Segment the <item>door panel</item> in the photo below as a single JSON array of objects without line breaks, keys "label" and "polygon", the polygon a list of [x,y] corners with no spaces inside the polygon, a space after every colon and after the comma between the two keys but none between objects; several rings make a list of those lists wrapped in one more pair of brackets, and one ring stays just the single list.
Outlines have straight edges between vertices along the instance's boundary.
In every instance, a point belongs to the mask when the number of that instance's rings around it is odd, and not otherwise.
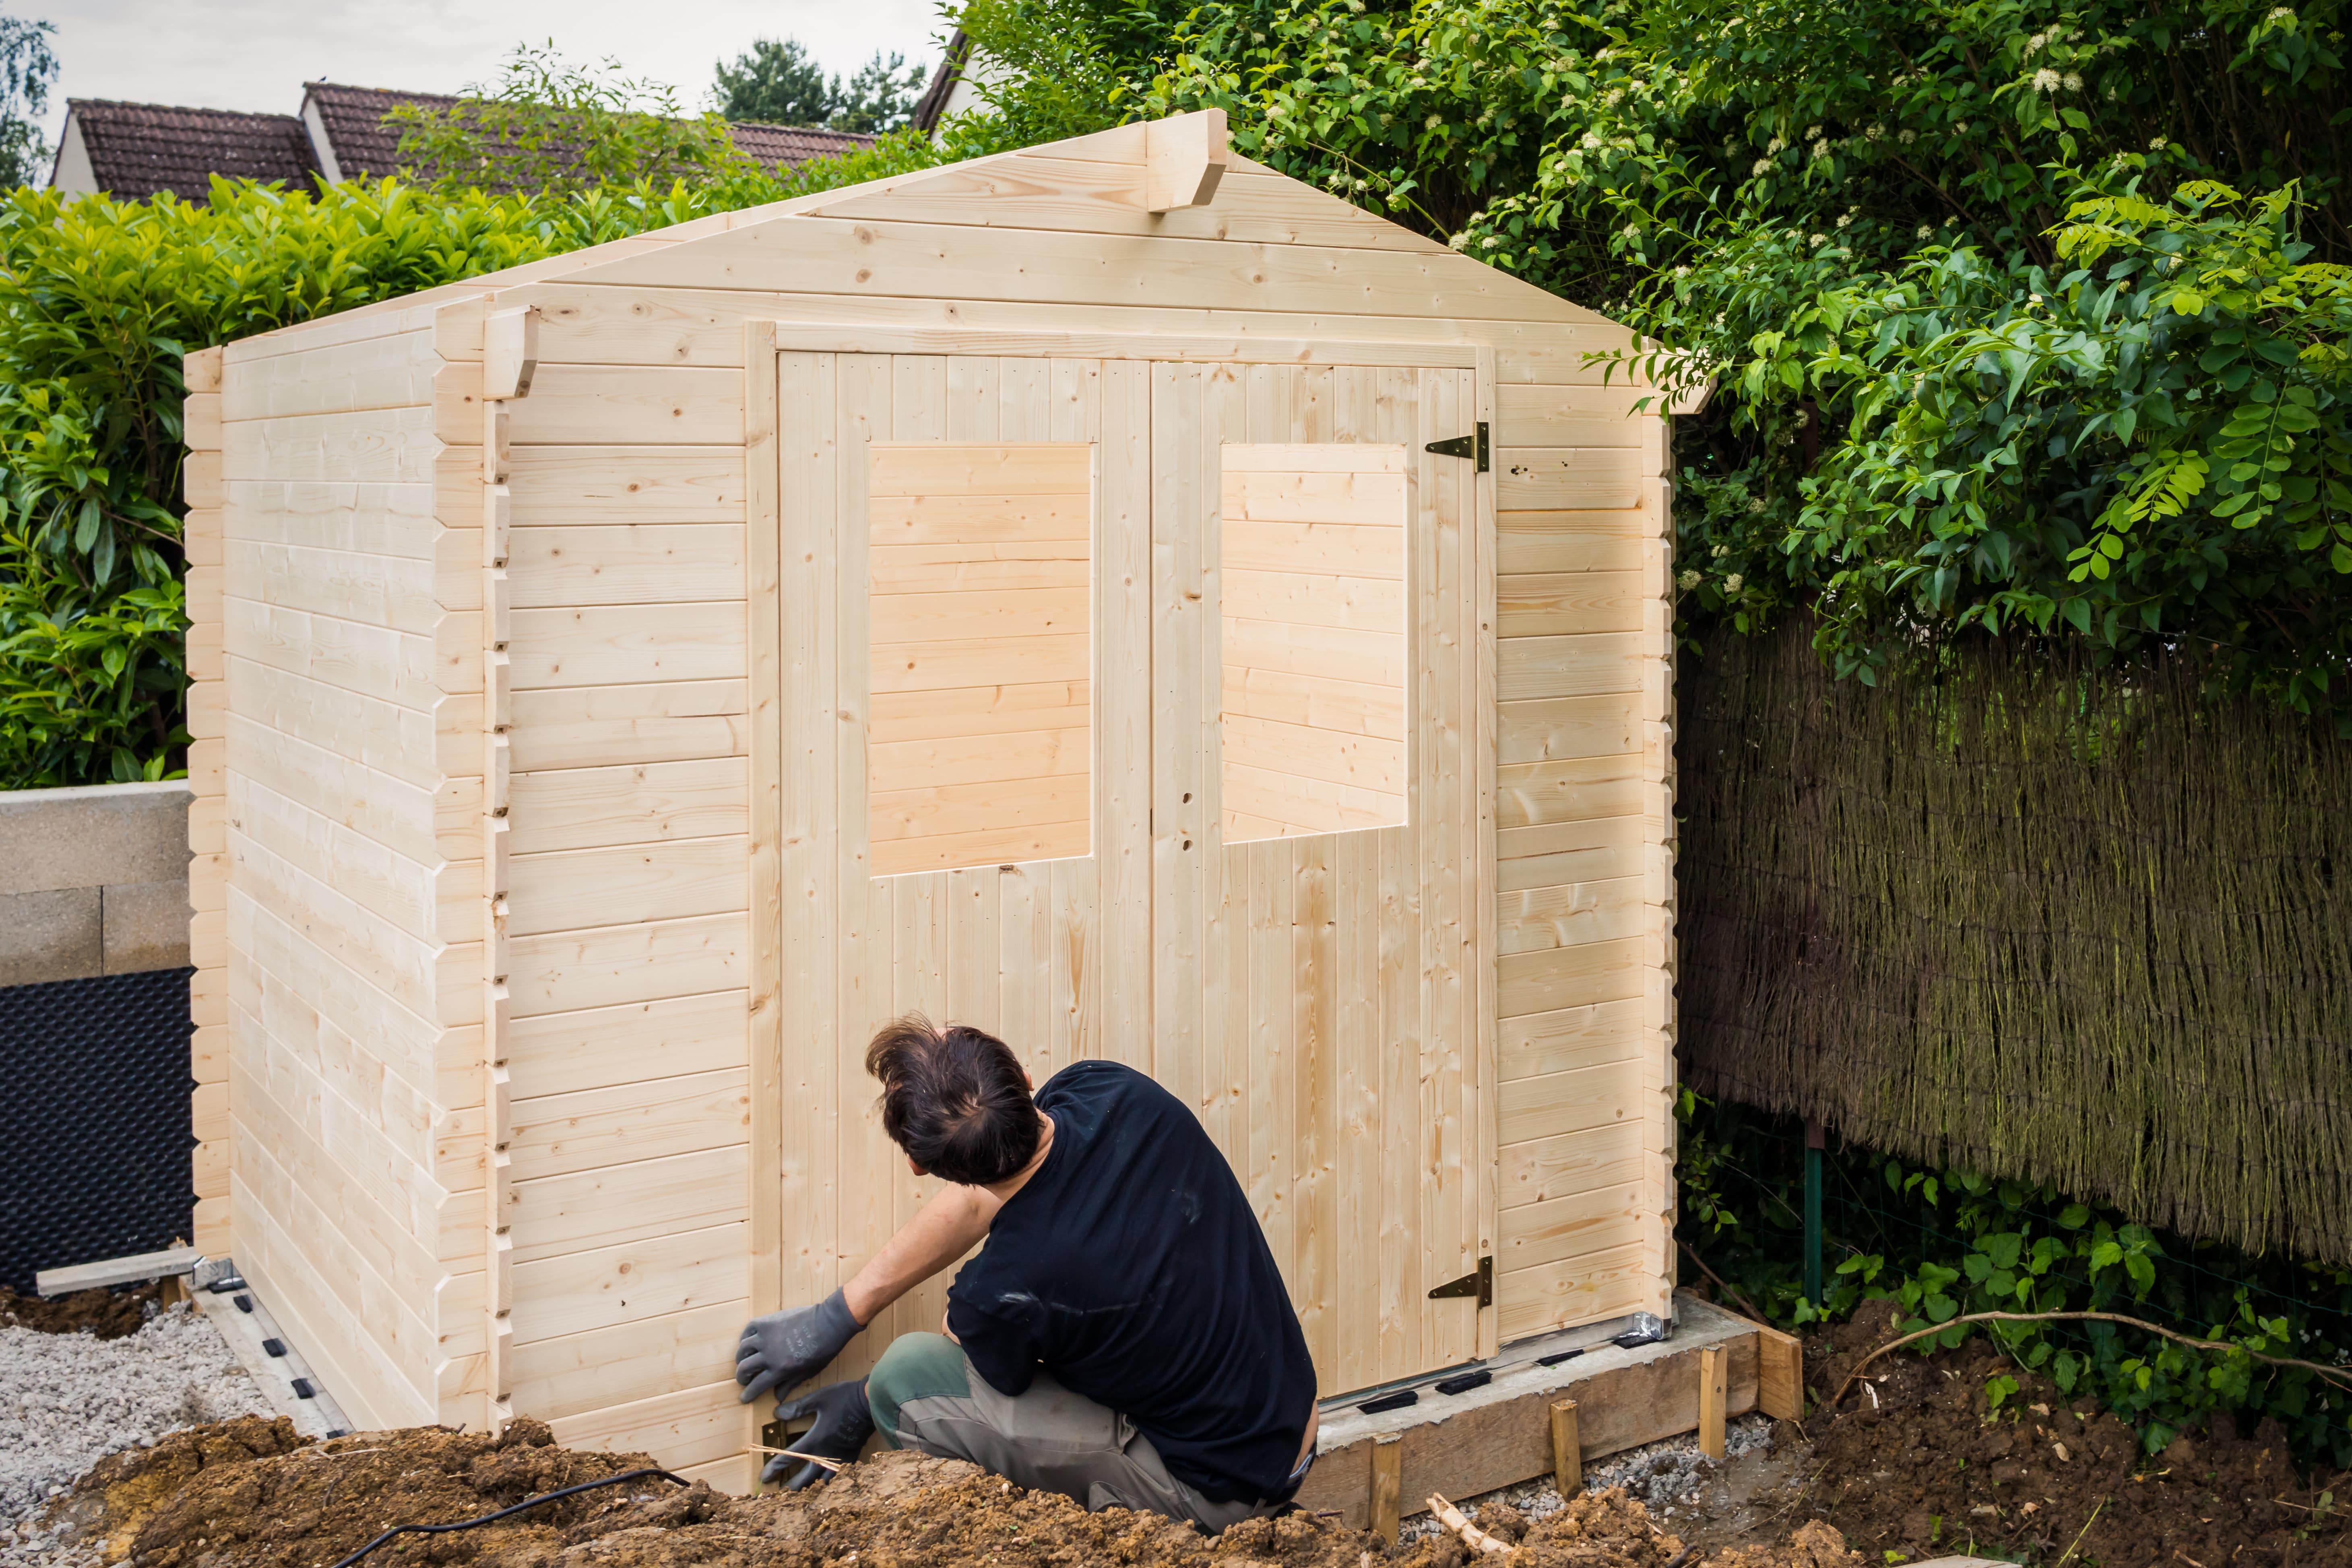
[{"label": "door panel", "polygon": [[[1494,1314],[1470,1299],[1429,1301],[1428,1289],[1472,1271],[1491,1247],[1494,1179],[1478,1002],[1492,942],[1474,889],[1484,833],[1478,751],[1492,744],[1478,697],[1478,485],[1470,462],[1423,451],[1475,417],[1476,379],[1468,370],[1258,366],[953,355],[786,353],[779,355],[781,716],[782,1300],[821,1297],[848,1279],[929,1193],[883,1136],[861,1053],[877,1026],[909,1008],[991,1029],[1012,1044],[1039,1082],[1072,1059],[1105,1056],[1147,1069],[1194,1109],[1236,1170],[1289,1284],[1327,1394],[1409,1376],[1492,1351]],[[1092,447],[1085,854],[877,877],[872,757],[894,803],[911,789],[937,717],[876,699],[871,593],[909,596],[884,611],[894,637],[921,640],[925,593],[957,595],[941,624],[993,609],[971,596],[1003,588],[1068,613],[1071,560],[1043,567],[1016,549],[979,563],[901,529],[875,554],[871,458],[879,444],[1086,443]],[[1361,595],[1401,616],[1405,684],[1385,704],[1312,698],[1318,722],[1385,725],[1384,778],[1402,800],[1403,825],[1226,842],[1220,781],[1227,679],[1221,650],[1224,446],[1317,445],[1386,444],[1403,458],[1403,583]],[[827,1375],[858,1376],[898,1332],[938,1328],[946,1278],[901,1300]],[[987,736],[1026,720],[956,714],[957,735],[1001,773],[1054,766],[1052,747],[998,749]],[[1246,586],[1260,609],[1300,588],[1260,575]],[[1278,681],[1255,717],[1285,724]],[[1068,538],[1066,519],[1027,530]]]},{"label": "door panel", "polygon": [[[1157,364],[1153,373],[1155,1072],[1195,1107],[1236,1168],[1288,1282],[1327,1395],[1469,1360],[1493,1348],[1493,1316],[1472,1299],[1429,1301],[1427,1289],[1472,1271],[1490,1248],[1494,1192],[1483,1136],[1478,964],[1492,962],[1475,888],[1482,820],[1476,748],[1490,742],[1477,695],[1476,480],[1473,463],[1424,453],[1425,443],[1464,433],[1477,404],[1470,371]],[[1261,837],[1275,823],[1232,824],[1223,795],[1226,668],[1222,575],[1229,561],[1265,563],[1224,549],[1224,446],[1251,447],[1250,464],[1269,466],[1261,443],[1387,444],[1406,453],[1404,826]],[[1307,448],[1287,465],[1338,473],[1381,467]]]}]

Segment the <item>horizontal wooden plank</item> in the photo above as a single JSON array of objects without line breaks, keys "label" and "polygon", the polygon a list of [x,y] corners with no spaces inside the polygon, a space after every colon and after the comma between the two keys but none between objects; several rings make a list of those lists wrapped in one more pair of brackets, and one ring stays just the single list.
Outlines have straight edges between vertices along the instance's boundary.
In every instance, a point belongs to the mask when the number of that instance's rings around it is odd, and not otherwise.
[{"label": "horizontal wooden plank", "polygon": [[1601,881],[1538,887],[1497,893],[1497,952],[1507,954],[1611,941],[1639,935],[1645,919],[1644,880],[1635,876]]},{"label": "horizontal wooden plank", "polygon": [[[740,447],[665,448],[636,444],[593,447],[559,446],[514,447],[509,465],[510,521],[517,530],[538,526],[578,527],[601,525],[744,522],[744,464]],[[453,521],[480,516],[481,463],[478,445],[447,448],[436,467],[437,514]]]},{"label": "horizontal wooden plank", "polygon": [[[443,527],[435,521],[435,487],[425,482],[368,483],[323,481],[289,482],[245,479],[226,485],[226,503],[218,513],[223,544],[231,540],[430,562],[441,556]],[[478,497],[460,523],[468,530],[478,523],[481,510]]]},{"label": "horizontal wooden plank", "polygon": [[750,908],[747,840],[740,836],[657,844],[516,855],[512,858],[510,910],[507,928],[510,937],[745,910]]},{"label": "horizontal wooden plank", "polygon": [[929,787],[933,781],[946,779],[966,784],[1087,773],[1091,764],[1091,731],[1087,727],[1087,709],[1048,710],[1046,716],[1065,715],[1077,722],[1072,727],[926,740],[870,743],[867,749],[868,791],[877,795],[903,789]]},{"label": "horizontal wooden plank", "polygon": [[905,442],[877,441],[870,444],[868,491],[877,502],[886,498],[912,499],[927,509],[936,497],[971,496],[1024,498],[1090,496],[1093,483],[1093,445],[1087,442]]},{"label": "horizontal wooden plank", "polygon": [[224,602],[223,645],[226,657],[246,658],[352,692],[420,710],[429,710],[449,691],[480,690],[479,616],[442,616],[430,634],[405,633],[379,626],[272,605],[232,595]]},{"label": "horizontal wooden plank", "polygon": [[1500,1338],[1507,1342],[1559,1327],[1603,1321],[1639,1310],[1654,1310],[1659,1282],[1650,1278],[1642,1243],[1621,1245],[1498,1276],[1496,1289]]},{"label": "horizontal wooden plank", "polygon": [[1497,1086],[1498,1142],[1507,1145],[1643,1119],[1644,1064],[1633,1057],[1598,1066],[1511,1080]]},{"label": "horizontal wooden plank", "polygon": [[1334,561],[1345,561],[1351,575],[1373,576],[1385,563],[1395,562],[1395,576],[1402,577],[1402,531],[1383,526],[1323,522],[1265,522],[1229,521],[1222,524],[1222,565],[1225,570],[1309,574],[1324,571]]},{"label": "horizontal wooden plank", "polygon": [[1496,822],[1499,831],[1574,821],[1632,816],[1657,819],[1664,812],[1664,792],[1653,762],[1642,756],[1559,760],[1497,767],[1496,784]]},{"label": "horizontal wooden plank", "polygon": [[1642,750],[1641,699],[1633,691],[1501,702],[1496,708],[1496,761],[1505,765],[1553,760],[1629,754]]},{"label": "horizontal wooden plank", "polygon": [[825,217],[1169,237],[1251,243],[1325,246],[1432,252],[1440,243],[1280,175],[1227,169],[1211,205],[1152,214],[1144,210],[1141,187],[1143,163],[1058,156],[1034,150],[975,166],[956,163],[881,191],[854,191],[809,210]]},{"label": "horizontal wooden plank", "polygon": [[[1226,446],[1221,492],[1221,516],[1227,522],[1344,524],[1369,527],[1392,526],[1401,530],[1405,522],[1407,479],[1402,467],[1362,469],[1319,468],[1293,471],[1269,471],[1235,466],[1249,447]],[[1329,447],[1322,449],[1334,454],[1401,454],[1402,448],[1381,447]]]},{"label": "horizontal wooden plank", "polygon": [[1610,386],[1499,383],[1496,389],[1496,416],[1491,440],[1496,447],[1639,447],[1646,430],[1661,417],[1657,412],[1637,413],[1633,404],[1653,395],[1645,388],[1633,388],[1621,374]]},{"label": "horizontal wooden plank", "polygon": [[1516,510],[1496,512],[1496,572],[1507,574],[1643,570],[1656,542],[1650,518],[1643,511]]},{"label": "horizontal wooden plank", "polygon": [[1378,575],[1353,575],[1352,563],[1334,561],[1326,573],[1274,573],[1233,567],[1222,573],[1218,589],[1222,614],[1246,618],[1402,633],[1406,624],[1402,576],[1403,534],[1398,530],[1391,559],[1374,563]]},{"label": "horizontal wooden plank", "polygon": [[381,700],[256,660],[236,657],[223,660],[229,710],[263,728],[299,741],[428,793],[437,788],[445,774],[479,771],[478,698],[447,699],[428,710]]},{"label": "horizontal wooden plank", "polygon": [[869,746],[1066,726],[1059,722],[1065,715],[1089,715],[1090,683],[1085,679],[878,692],[872,696],[867,727]]},{"label": "horizontal wooden plank", "polygon": [[509,1025],[509,1094],[514,1101],[637,1084],[642,1081],[714,1073],[742,1067],[747,1059],[747,999],[745,992],[733,990],[655,1001],[519,1016]]},{"label": "horizontal wooden plank", "polygon": [[1123,308],[1146,300],[1163,306],[1343,312],[1363,315],[1542,321],[1573,321],[1572,308],[1532,285],[1451,252],[1414,253],[1028,230],[1008,231],[792,216],[583,269],[572,280],[591,285],[725,288],[786,270],[795,285],[811,292],[1084,303]]},{"label": "horizontal wooden plank", "polygon": [[735,1144],[695,1152],[594,1168],[573,1173],[513,1183],[509,1209],[514,1265],[744,1220],[747,1202],[745,1146]]},{"label": "horizontal wooden plank", "polygon": [[518,1099],[512,1100],[511,1179],[520,1181],[744,1142],[749,1139],[749,1094],[745,1071],[738,1068]]},{"label": "horizontal wooden plank", "polygon": [[1645,593],[1641,572],[1627,571],[1503,574],[1496,577],[1496,636],[1503,638],[1602,632],[1638,632],[1642,627]]},{"label": "horizontal wooden plank", "polygon": [[1041,543],[892,544],[869,546],[869,579],[874,595],[923,595],[1013,589],[1088,589],[1093,573],[1084,549],[1072,550],[1070,541]]},{"label": "horizontal wooden plank", "polygon": [[1034,827],[1051,823],[1085,822],[1091,801],[1091,784],[1086,773],[1037,778],[946,783],[871,794],[871,836],[876,846],[888,840],[967,833],[1008,827]]},{"label": "horizontal wooden plank", "polygon": [[1521,637],[1498,640],[1496,647],[1498,700],[1503,702],[1640,690],[1642,682],[1642,661],[1646,649],[1639,632]]},{"label": "horizontal wooden plank", "polygon": [[1280,622],[1226,616],[1223,620],[1222,660],[1224,665],[1353,682],[1402,687],[1405,681],[1405,638],[1402,634],[1322,626],[1304,626]]},{"label": "horizontal wooden plank", "polygon": [[[1003,302],[929,293],[882,297],[819,291],[779,295],[752,288],[620,288],[552,280],[516,286],[501,296],[506,306],[534,305],[541,311],[541,362],[741,366],[745,321],[791,317],[779,328],[785,342],[824,350],[827,332],[843,352],[968,353],[982,332],[991,354],[1160,358],[1213,363],[1471,365],[1478,342],[1505,345],[1506,358],[1550,346],[1568,358],[1567,374],[1599,385],[1603,372],[1580,370],[1573,363],[1582,351],[1626,343],[1627,331],[1590,316],[1495,324],[1410,314],[1380,316],[1171,306],[1150,300],[1149,294],[1121,303],[1118,332],[1107,332],[1097,306],[1048,301]],[[437,345],[445,357],[480,358],[478,320]],[[894,339],[911,342],[903,351],[887,346]]]},{"label": "horizontal wooden plank", "polygon": [[1405,693],[1399,688],[1227,665],[1223,669],[1223,713],[1402,741],[1404,735]]},{"label": "horizontal wooden plank", "polygon": [[1091,592],[1082,585],[1070,587],[1001,589],[915,594],[873,594],[868,604],[870,636],[877,663],[887,648],[936,642],[1002,641],[1087,633],[1090,627]]},{"label": "horizontal wooden plank", "polygon": [[1225,474],[1290,476],[1316,473],[1357,473],[1402,476],[1410,470],[1410,460],[1405,446],[1381,443],[1226,443],[1219,447],[1222,471]]},{"label": "horizontal wooden plank", "polygon": [[1496,834],[1497,889],[1509,891],[1563,883],[1595,881],[1640,876],[1643,870],[1644,846],[1652,837],[1642,817],[1631,816],[1570,821],[1503,830]]},{"label": "horizontal wooden plank", "polygon": [[[509,403],[509,439],[518,446],[617,444],[740,447],[743,437],[743,377],[722,371],[671,365],[593,365],[549,364],[534,378],[530,395]],[[453,446],[481,440],[481,369],[478,363],[450,363],[442,367],[435,378],[435,426],[441,440]]]},{"label": "horizontal wooden plank", "polygon": [[749,769],[745,758],[729,757],[607,767],[516,772],[509,785],[509,848],[515,855],[740,835],[749,833]]},{"label": "horizontal wooden plank", "polygon": [[1495,459],[1496,506],[1500,510],[1617,510],[1636,507],[1643,479],[1640,457],[1634,447],[1558,447],[1497,449]]},{"label": "horizontal wooden plank", "polygon": [[638,1402],[565,1417],[551,1425],[557,1442],[568,1447],[650,1454],[658,1465],[677,1474],[742,1462],[746,1415],[736,1399],[736,1388],[731,1378]]},{"label": "horizontal wooden plank", "polygon": [[515,1346],[510,1363],[514,1408],[517,1413],[551,1420],[575,1414],[602,1411],[636,1400],[663,1396],[732,1376],[734,1350],[749,1309],[741,1300],[714,1304],[657,1318]]},{"label": "horizontal wooden plank", "polygon": [[511,531],[508,574],[509,604],[517,608],[741,600],[745,592],[742,527],[730,523],[517,528]]},{"label": "horizontal wooden plank", "polygon": [[516,690],[541,688],[741,679],[747,675],[746,616],[742,602],[700,605],[650,605],[552,609],[518,609],[511,615],[510,679]]},{"label": "horizontal wooden plank", "polygon": [[1500,1214],[1495,1267],[1502,1276],[1541,1264],[1639,1242],[1656,1218],[1643,1212],[1639,1182],[1620,1184],[1503,1210]]},{"label": "horizontal wooden plank", "polygon": [[1643,1127],[1631,1121],[1517,1144],[1505,1145],[1499,1151],[1500,1206],[1507,1209],[1642,1180],[1644,1167]]},{"label": "horizontal wooden plank", "polygon": [[1221,738],[1226,763],[1353,786],[1388,795],[1402,796],[1408,776],[1405,742],[1286,723],[1226,712],[1221,721]]},{"label": "horizontal wooden plank", "polygon": [[229,420],[248,420],[423,405],[432,402],[432,379],[440,363],[429,329],[348,342],[321,344],[304,353],[242,363],[223,382],[224,411]]},{"label": "horizontal wooden plank", "polygon": [[512,768],[523,772],[741,756],[748,751],[748,681],[739,679],[521,690],[512,693]]},{"label": "horizontal wooden plank", "polygon": [[1088,679],[1092,654],[1090,635],[1084,631],[1066,635],[1030,636],[1003,640],[989,638],[872,645],[872,690],[877,694],[969,688],[976,686],[1083,682]]},{"label": "horizontal wooden plank", "polygon": [[409,482],[431,480],[438,443],[429,406],[233,422],[225,426],[222,468],[224,480],[272,480],[283,482]]},{"label": "horizontal wooden plank", "polygon": [[509,965],[512,1011],[517,1018],[740,989],[746,984],[749,917],[739,912],[695,919],[632,923],[598,929],[509,939]]},{"label": "horizontal wooden plank", "polygon": [[1497,1031],[1497,1079],[1504,1082],[1637,1059],[1652,1037],[1645,1027],[1641,999],[1626,999],[1502,1019]]},{"label": "horizontal wooden plank", "polygon": [[1018,545],[1060,545],[1069,559],[1085,559],[1090,548],[1093,501],[1088,494],[999,495],[950,490],[917,496],[876,495],[868,501],[869,538],[874,548],[962,545],[976,549]]},{"label": "horizontal wooden plank", "polygon": [[630,1244],[569,1254],[515,1266],[513,1275],[512,1331],[517,1344],[611,1327],[743,1298],[749,1258],[746,1225],[740,1223],[662,1235]]},{"label": "horizontal wooden plank", "polygon": [[1641,996],[1643,971],[1640,939],[1624,940],[1497,956],[1498,1017],[1506,1018]]}]

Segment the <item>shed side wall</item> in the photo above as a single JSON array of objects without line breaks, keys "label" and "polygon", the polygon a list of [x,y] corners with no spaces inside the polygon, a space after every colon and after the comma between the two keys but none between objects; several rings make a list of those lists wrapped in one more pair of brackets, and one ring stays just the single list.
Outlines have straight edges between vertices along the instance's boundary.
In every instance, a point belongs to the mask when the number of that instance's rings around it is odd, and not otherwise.
[{"label": "shed side wall", "polygon": [[229,1097],[234,1144],[230,1186],[235,1256],[354,1419],[379,1426],[461,1418],[468,1326],[478,1341],[479,1215],[460,1195],[479,1186],[478,1048],[479,985],[471,984],[478,936],[478,583],[471,541],[434,521],[430,328],[375,337],[342,335],[230,346],[224,364],[220,597],[225,708],[222,729]]},{"label": "shed side wall", "polygon": [[184,493],[189,509],[182,525],[185,565],[187,702],[192,738],[187,759],[191,801],[188,807],[191,998],[192,1129],[196,1142],[192,1152],[193,1242],[210,1256],[231,1252],[229,1068],[227,991],[226,805],[223,760],[226,696],[222,645],[223,616],[222,351],[215,347],[187,355],[183,367],[185,386]]},{"label": "shed side wall", "polygon": [[[742,384],[653,368],[543,366],[527,396],[508,402],[509,742],[507,1083],[511,1121],[507,1174],[512,1332],[506,1382],[515,1413],[546,1419],[570,1446],[653,1451],[666,1467],[741,1489],[744,1426],[730,1375],[734,1340],[748,1311],[746,1006],[749,863]],[[479,363],[446,366],[438,381],[438,511],[445,520],[481,517]]]}]

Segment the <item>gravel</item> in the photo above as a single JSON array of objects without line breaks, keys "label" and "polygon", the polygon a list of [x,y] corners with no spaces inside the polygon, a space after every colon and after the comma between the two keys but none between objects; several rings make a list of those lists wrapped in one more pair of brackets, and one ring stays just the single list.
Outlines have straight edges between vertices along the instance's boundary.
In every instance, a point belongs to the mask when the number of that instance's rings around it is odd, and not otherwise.
[{"label": "gravel", "polygon": [[[1589,1493],[1622,1486],[1661,1520],[1671,1519],[1681,1505],[1696,1501],[1700,1487],[1720,1466],[1700,1452],[1696,1432],[1643,1446],[1583,1467],[1583,1490]],[[1559,1510],[1566,1503],[1551,1479],[1544,1478],[1470,1499],[1454,1500],[1465,1514],[1475,1515],[1476,1505],[1497,1498],[1522,1512],[1532,1524]],[[1728,1420],[1726,1425],[1726,1461],[1771,1447],[1774,1421],[1769,1416],[1754,1414]],[[1400,1523],[1400,1542],[1408,1542],[1442,1532],[1444,1528],[1425,1512]]]},{"label": "gravel", "polygon": [[152,1442],[169,1431],[246,1414],[270,1415],[265,1396],[209,1322],[184,1304],[159,1312],[134,1334],[104,1342],[89,1333],[51,1333],[0,1325],[0,1568],[66,1561],[32,1522],[31,1516],[106,1454]]}]

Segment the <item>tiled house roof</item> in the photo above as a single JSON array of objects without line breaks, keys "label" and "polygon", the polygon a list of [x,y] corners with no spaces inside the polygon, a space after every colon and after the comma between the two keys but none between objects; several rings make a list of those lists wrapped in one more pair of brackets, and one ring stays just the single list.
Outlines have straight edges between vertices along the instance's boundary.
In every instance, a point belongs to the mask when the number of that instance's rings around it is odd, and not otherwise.
[{"label": "tiled house roof", "polygon": [[146,198],[164,191],[197,204],[206,201],[212,174],[307,186],[315,164],[310,142],[299,117],[75,99],[68,100],[68,130],[60,143],[58,161],[62,166],[77,141],[93,186],[124,199]]},{"label": "tiled house roof", "polygon": [[[324,82],[306,83],[305,120],[314,120],[314,136],[322,132],[333,162],[329,169],[330,178],[381,177],[397,173],[401,163],[397,150],[399,126],[384,124],[384,117],[397,107],[413,104],[439,110],[460,101],[454,96],[360,88]],[[870,144],[875,137],[822,129],[738,122],[730,127],[737,146],[770,171]]]},{"label": "tiled house roof", "polygon": [[[442,110],[459,101],[453,96],[310,82],[299,115],[269,115],[72,99],[50,184],[64,191],[103,191],[121,199],[142,199],[165,190],[194,202],[205,202],[213,173],[308,187],[314,176],[332,180],[385,177],[400,171],[400,126],[384,122],[391,110],[407,104]],[[770,171],[869,144],[874,137],[822,129],[745,123],[730,127],[737,145]]]},{"label": "tiled house roof", "polygon": [[933,136],[949,110],[950,102],[968,64],[971,41],[960,26],[952,31],[946,49],[924,93],[912,111],[911,124],[923,136]]}]

